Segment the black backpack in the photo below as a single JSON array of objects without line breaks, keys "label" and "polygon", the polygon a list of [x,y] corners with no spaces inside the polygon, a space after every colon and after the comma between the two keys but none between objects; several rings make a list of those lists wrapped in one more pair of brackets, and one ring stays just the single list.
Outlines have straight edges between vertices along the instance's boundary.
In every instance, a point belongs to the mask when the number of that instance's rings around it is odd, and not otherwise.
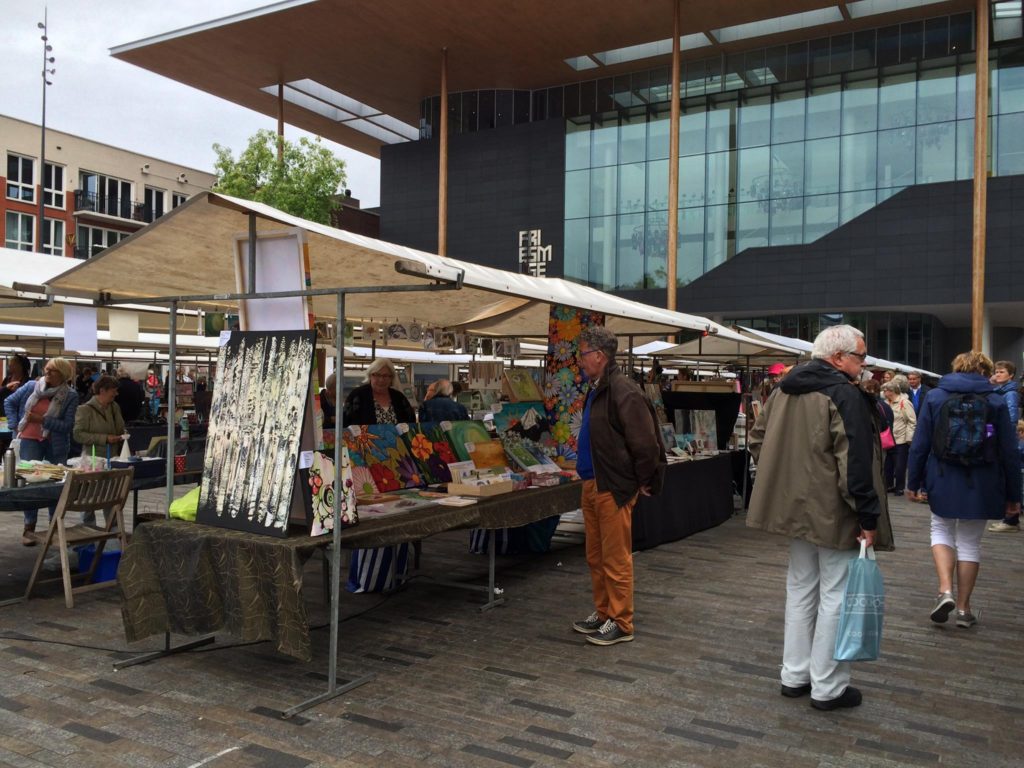
[{"label": "black backpack", "polygon": [[932,440],[932,452],[942,462],[958,466],[969,467],[993,463],[995,459],[995,448],[993,420],[994,414],[986,395],[974,393],[951,394],[940,407],[933,429]]}]

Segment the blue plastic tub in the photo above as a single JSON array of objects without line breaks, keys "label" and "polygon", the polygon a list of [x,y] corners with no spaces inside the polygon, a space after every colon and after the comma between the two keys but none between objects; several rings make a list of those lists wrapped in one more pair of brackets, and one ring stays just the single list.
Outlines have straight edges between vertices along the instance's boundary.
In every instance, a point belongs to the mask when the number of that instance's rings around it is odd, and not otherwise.
[{"label": "blue plastic tub", "polygon": [[[121,554],[121,550],[105,548],[93,577],[93,583],[115,580]],[[87,573],[92,564],[96,549],[95,544],[90,544],[76,549],[79,560],[78,572]]]}]

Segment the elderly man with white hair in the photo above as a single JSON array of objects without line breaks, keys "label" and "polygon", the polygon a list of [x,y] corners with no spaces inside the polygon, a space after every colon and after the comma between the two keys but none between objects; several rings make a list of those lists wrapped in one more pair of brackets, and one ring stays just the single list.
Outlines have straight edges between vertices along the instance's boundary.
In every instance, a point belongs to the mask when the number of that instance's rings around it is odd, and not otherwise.
[{"label": "elderly man with white hair", "polygon": [[790,538],[781,694],[792,699],[811,693],[811,707],[822,711],[859,706],[862,698],[860,691],[850,685],[850,664],[833,660],[836,635],[850,558],[855,557],[861,539],[878,549],[892,549],[881,463],[879,420],[873,399],[857,386],[867,352],[862,333],[849,325],[827,327],[815,340],[811,360],[794,368],[773,391],[750,433],[749,449],[758,467],[746,525]]}]

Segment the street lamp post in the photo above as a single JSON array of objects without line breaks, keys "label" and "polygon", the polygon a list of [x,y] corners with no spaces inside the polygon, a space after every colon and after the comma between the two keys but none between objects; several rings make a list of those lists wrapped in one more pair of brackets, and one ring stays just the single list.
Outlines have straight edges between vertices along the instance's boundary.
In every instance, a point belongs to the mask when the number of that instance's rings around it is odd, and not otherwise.
[{"label": "street lamp post", "polygon": [[37,251],[44,254],[45,208],[45,146],[46,124],[46,88],[53,83],[47,79],[49,75],[55,74],[55,68],[48,66],[55,62],[55,58],[51,55],[52,47],[48,42],[47,9],[44,7],[44,21],[36,24],[43,32],[41,39],[43,43],[43,65],[41,73],[43,82],[42,89],[41,149],[40,154],[40,185]]}]

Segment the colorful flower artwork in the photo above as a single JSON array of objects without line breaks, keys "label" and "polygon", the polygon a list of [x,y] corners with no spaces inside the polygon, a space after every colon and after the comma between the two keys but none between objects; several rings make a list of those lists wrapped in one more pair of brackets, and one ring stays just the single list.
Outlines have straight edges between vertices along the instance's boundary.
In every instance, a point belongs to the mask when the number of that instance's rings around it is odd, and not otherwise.
[{"label": "colorful flower artwork", "polygon": [[447,438],[454,451],[458,461],[471,461],[467,444],[474,444],[478,442],[486,442],[492,439],[482,421],[455,421],[451,422],[443,422],[443,427]]},{"label": "colorful flower artwork", "polygon": [[[385,492],[425,485],[424,475],[399,435],[396,425],[388,424],[354,425],[344,429],[344,441],[352,457],[353,466],[368,468],[376,491]],[[365,484],[365,475],[360,473],[360,485]]]},{"label": "colorful flower artwork", "polygon": [[553,435],[557,443],[557,454],[568,459],[576,459],[576,441],[582,421],[582,414],[588,385],[576,359],[580,334],[584,328],[604,325],[605,314],[555,305],[550,309],[546,383],[544,389],[544,402]]},{"label": "colorful flower artwork", "polygon": [[426,484],[451,483],[452,477],[447,465],[458,460],[446,436],[439,423],[431,422],[422,422],[418,424],[398,425],[399,432],[409,452],[419,467]]},{"label": "colorful flower artwork", "polygon": [[[334,520],[334,507],[338,498],[334,487],[336,476],[333,456],[317,451],[313,455],[313,462],[308,471],[308,484],[311,497],[311,536],[317,536],[332,532]],[[344,488],[340,498],[340,522],[342,526],[355,525],[358,521],[351,464],[347,448],[342,448],[342,481]]]}]

